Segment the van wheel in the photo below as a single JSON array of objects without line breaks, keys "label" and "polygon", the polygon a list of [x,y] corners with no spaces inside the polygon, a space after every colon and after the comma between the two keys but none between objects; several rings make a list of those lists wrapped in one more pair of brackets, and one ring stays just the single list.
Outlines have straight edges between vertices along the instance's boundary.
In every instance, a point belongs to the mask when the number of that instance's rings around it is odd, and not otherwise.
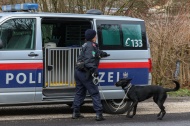
[{"label": "van wheel", "polygon": [[106,113],[113,114],[122,114],[126,112],[130,106],[132,102],[127,100],[124,100],[122,104],[121,102],[123,101],[120,99],[109,99],[111,100],[106,100],[102,101],[103,108]]}]

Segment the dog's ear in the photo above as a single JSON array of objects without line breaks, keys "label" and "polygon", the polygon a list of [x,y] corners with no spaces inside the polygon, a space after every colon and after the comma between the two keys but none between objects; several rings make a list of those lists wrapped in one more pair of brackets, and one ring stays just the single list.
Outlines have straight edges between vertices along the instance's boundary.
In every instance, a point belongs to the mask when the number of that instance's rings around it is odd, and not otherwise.
[{"label": "dog's ear", "polygon": [[120,78],[118,82],[122,82],[120,83],[125,82],[126,82],[126,79],[125,78],[121,78],[121,80]]},{"label": "dog's ear", "polygon": [[130,77],[129,81],[131,82],[132,80]]},{"label": "dog's ear", "polygon": [[131,78],[127,78],[126,80],[129,84],[130,83],[132,79]]}]

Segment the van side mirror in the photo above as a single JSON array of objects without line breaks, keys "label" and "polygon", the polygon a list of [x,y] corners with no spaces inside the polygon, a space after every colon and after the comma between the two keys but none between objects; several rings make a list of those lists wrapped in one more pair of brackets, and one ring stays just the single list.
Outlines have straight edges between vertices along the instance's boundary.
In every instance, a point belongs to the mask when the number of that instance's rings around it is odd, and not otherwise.
[{"label": "van side mirror", "polygon": [[0,49],[4,48],[3,47],[3,43],[1,39],[0,40]]}]

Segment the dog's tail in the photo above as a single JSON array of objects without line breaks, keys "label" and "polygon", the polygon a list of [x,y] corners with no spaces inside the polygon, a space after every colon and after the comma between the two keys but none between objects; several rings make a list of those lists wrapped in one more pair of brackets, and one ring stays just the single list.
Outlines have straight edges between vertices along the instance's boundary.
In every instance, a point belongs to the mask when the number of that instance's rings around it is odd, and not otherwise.
[{"label": "dog's tail", "polygon": [[166,93],[167,92],[176,91],[180,89],[180,85],[179,82],[178,82],[174,80],[173,81],[176,85],[177,86],[173,89],[171,89],[165,88]]}]

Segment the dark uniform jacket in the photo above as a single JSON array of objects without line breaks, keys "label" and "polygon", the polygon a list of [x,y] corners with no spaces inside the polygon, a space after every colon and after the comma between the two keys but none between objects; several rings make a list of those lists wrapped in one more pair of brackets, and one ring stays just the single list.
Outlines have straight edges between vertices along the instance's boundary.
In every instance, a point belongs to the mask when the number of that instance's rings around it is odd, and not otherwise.
[{"label": "dark uniform jacket", "polygon": [[78,58],[77,61],[80,62],[84,62],[84,66],[92,73],[97,70],[99,63],[99,61],[104,52],[100,50],[99,51],[98,45],[97,43],[88,41],[82,45],[82,49],[81,53]]}]

